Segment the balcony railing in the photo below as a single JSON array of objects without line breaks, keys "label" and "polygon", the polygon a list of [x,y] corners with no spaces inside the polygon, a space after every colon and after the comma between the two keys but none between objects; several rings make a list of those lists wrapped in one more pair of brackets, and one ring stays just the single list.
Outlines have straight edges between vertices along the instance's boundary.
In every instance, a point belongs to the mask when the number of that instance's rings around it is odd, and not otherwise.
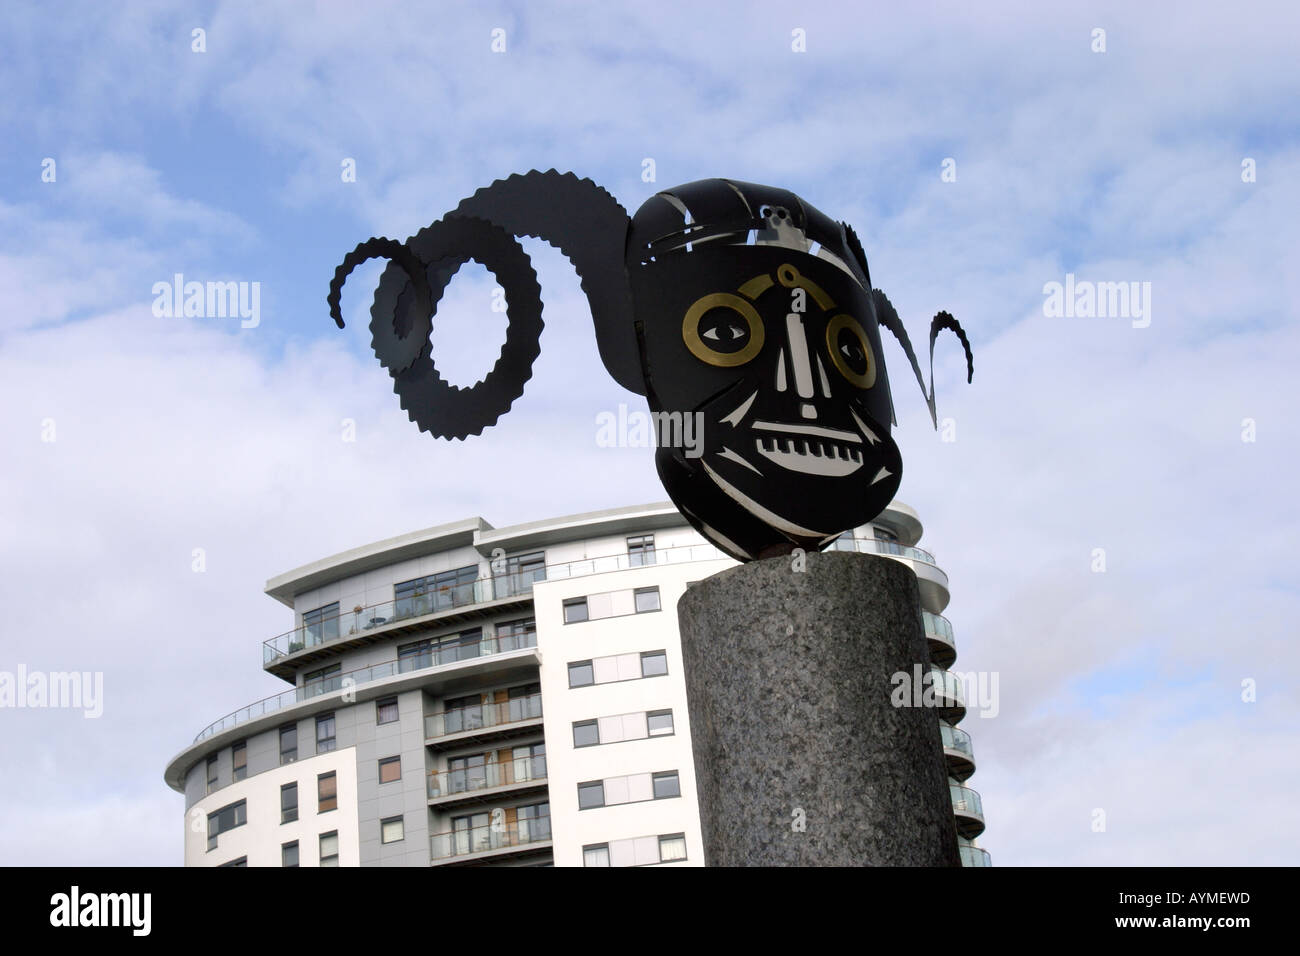
[{"label": "balcony railing", "polygon": [[921,561],[933,565],[937,564],[933,555],[926,550],[890,541],[878,539],[855,539],[851,542],[844,539],[837,539],[832,546],[832,550],[847,551],[856,551],[864,553],[875,553],[900,556]]},{"label": "balcony railing", "polygon": [[987,850],[972,845],[958,844],[962,867],[991,867],[991,858]]},{"label": "balcony railing", "polygon": [[932,682],[936,695],[943,698],[951,700],[964,709],[964,697],[961,681],[951,672],[936,666],[932,665],[930,669]]},{"label": "balcony railing", "polygon": [[473,793],[516,784],[544,782],[547,776],[545,754],[540,754],[440,772],[431,772],[428,776],[428,798],[433,799]]},{"label": "balcony railing", "polygon": [[974,760],[973,749],[970,735],[961,729],[952,727],[946,724],[940,724],[943,748],[955,750]]},{"label": "balcony railing", "polygon": [[496,703],[490,703],[458,708],[425,716],[425,739],[433,739],[464,732],[501,727],[542,717],[542,701],[540,693]]},{"label": "balcony railing", "polygon": [[196,736],[196,742],[250,720],[255,719],[323,694],[339,690],[346,686],[353,687],[409,672],[448,665],[475,658],[536,646],[536,632],[529,632],[484,638],[468,644],[455,639],[426,648],[418,655],[384,662],[307,683],[280,694],[257,701],[214,722]]},{"label": "balcony railing", "polygon": [[439,861],[454,857],[514,847],[524,847],[549,841],[552,837],[549,815],[510,823],[486,824],[453,831],[430,835],[430,851],[431,861]]},{"label": "balcony railing", "polygon": [[983,819],[982,804],[980,796],[977,792],[967,787],[950,784],[950,795],[954,811],[960,813]]},{"label": "balcony railing", "polygon": [[337,616],[306,624],[264,642],[264,666],[282,657],[399,622],[453,609],[529,593],[535,581],[563,579],[661,564],[723,559],[727,556],[711,545],[694,545],[628,554],[624,553],[557,564],[515,573],[500,574],[442,588],[425,594],[405,597],[357,609],[343,611]]},{"label": "balcony railing", "polygon": [[922,615],[925,634],[939,639],[949,644],[956,644],[951,624],[945,617],[923,610]]}]

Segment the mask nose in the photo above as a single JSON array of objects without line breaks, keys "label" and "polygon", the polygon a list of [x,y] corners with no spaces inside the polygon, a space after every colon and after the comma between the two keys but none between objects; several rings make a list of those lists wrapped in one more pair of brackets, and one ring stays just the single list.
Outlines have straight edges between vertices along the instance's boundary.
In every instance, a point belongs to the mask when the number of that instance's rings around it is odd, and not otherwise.
[{"label": "mask nose", "polygon": [[[786,315],[786,344],[779,354],[776,378],[777,392],[785,392],[789,390],[788,378],[792,378],[795,392],[802,401],[800,405],[800,413],[803,418],[813,420],[818,417],[815,401],[817,395],[816,386],[820,384],[822,397],[829,398],[830,392],[828,380],[819,356],[810,350],[802,314],[791,312]],[[789,377],[787,373],[787,352],[789,356]],[[814,379],[814,362],[818,381]]]}]

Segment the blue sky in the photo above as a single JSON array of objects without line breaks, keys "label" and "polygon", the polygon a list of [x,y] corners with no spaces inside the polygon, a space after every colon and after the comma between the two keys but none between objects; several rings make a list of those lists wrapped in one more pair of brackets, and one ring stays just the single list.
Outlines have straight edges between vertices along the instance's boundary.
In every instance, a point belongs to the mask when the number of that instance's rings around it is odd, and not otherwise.
[{"label": "blue sky", "polygon": [[[340,257],[368,235],[408,236],[496,177],[551,166],[595,179],[632,211],[658,188],[715,175],[785,186],[858,230],[879,284],[919,341],[934,311],[949,309],[970,333],[977,376],[968,387],[951,341],[935,356],[939,415],[954,422],[956,441],[942,441],[889,344],[905,471],[900,497],[921,511],[929,547],[951,576],[959,668],[1000,675],[999,716],[970,718],[989,829],[983,841],[999,865],[1293,863],[1296,829],[1280,829],[1297,788],[1293,736],[1300,686],[1288,672],[1296,617],[1296,389],[1300,125],[1295,111],[1297,15],[1289,4],[1100,4],[1069,11],[1016,3],[865,11],[855,4],[464,5],[199,4],[187,12],[143,4],[5,5],[0,42],[0,426],[8,466],[0,474],[0,575],[7,612],[0,627],[0,669],[103,670],[106,712],[95,722],[60,711],[0,711],[0,861],[63,863],[179,863],[182,801],[160,782],[164,763],[210,720],[282,687],[259,670],[261,641],[289,627],[289,612],[260,593],[269,576],[357,544],[474,514],[498,525],[663,498],[647,450],[596,447],[596,415],[644,401],[617,388],[599,364],[585,300],[564,257],[527,240],[543,285],[547,326],[533,380],[508,417],[478,441],[435,442],[406,422],[364,331],[376,264],[357,270],[344,292],[345,333],[328,320],[324,293]],[[468,267],[450,288],[434,338],[450,374],[470,383],[492,362],[501,330],[487,274]],[[151,287],[175,275],[261,283],[261,324],[153,316]],[[1069,274],[1091,281],[1152,283],[1152,320],[1045,317],[1043,287]],[[340,162],[356,159],[357,183],[341,182]],[[356,422],[357,442],[340,441],[341,420]],[[192,29],[206,30],[206,53],[191,51]],[[506,52],[490,51],[492,29],[505,29]],[[44,158],[57,161],[57,181],[41,182]],[[205,573],[190,569],[195,547],[207,552]],[[1242,701],[1242,680],[1257,681],[1256,701]]]}]

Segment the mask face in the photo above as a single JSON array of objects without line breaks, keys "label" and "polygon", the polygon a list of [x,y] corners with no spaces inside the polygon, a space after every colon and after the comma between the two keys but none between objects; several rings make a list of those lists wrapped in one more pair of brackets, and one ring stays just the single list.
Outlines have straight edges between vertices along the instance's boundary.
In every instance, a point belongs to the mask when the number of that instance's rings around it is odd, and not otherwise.
[{"label": "mask face", "polygon": [[835,225],[785,191],[715,180],[691,185],[692,195],[666,194],[692,212],[710,205],[699,197],[700,188],[718,183],[712,213],[722,222],[672,220],[661,206],[673,204],[660,193],[633,218],[627,262],[650,409],[659,415],[657,467],[673,502],[706,537],[742,561],[797,547],[816,549],[880,513],[896,492],[901,474],[899,451],[889,435],[892,408],[869,281]]}]

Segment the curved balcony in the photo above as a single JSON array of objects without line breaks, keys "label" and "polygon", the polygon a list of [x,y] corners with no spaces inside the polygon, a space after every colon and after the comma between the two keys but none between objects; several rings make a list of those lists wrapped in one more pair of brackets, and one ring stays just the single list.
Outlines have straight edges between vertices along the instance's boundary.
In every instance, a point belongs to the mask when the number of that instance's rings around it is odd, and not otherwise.
[{"label": "curved balcony", "polygon": [[966,709],[961,681],[952,673],[933,664],[930,669],[930,683],[933,688],[934,704],[941,719],[956,724],[966,716]]},{"label": "curved balcony", "polygon": [[430,835],[430,865],[448,865],[473,862],[480,860],[549,853],[552,842],[549,816],[513,822],[497,821],[453,831]]},{"label": "curved balcony", "polygon": [[949,776],[959,781],[966,781],[975,771],[975,764],[971,739],[969,734],[962,730],[941,722],[940,727],[943,748]]},{"label": "curved balcony", "polygon": [[471,742],[482,742],[494,739],[505,739],[522,733],[534,731],[542,726],[542,699],[539,693],[499,702],[458,708],[425,716],[426,745],[433,747],[449,747]]},{"label": "curved balcony", "polygon": [[944,616],[922,610],[923,629],[927,639],[931,662],[941,667],[948,668],[955,662],[957,656],[952,626]]},{"label": "curved balcony", "polygon": [[418,656],[401,660],[392,660],[332,676],[328,680],[310,682],[280,694],[260,700],[223,717],[202,730],[195,738],[195,743],[248,721],[272,714],[282,709],[346,687],[351,688],[407,673],[434,668],[442,668],[481,658],[536,646],[536,633],[522,633],[500,637],[486,637],[472,644],[449,642],[444,646],[435,646]]},{"label": "curved balcony", "polygon": [[959,835],[968,839],[974,838],[984,831],[985,825],[982,809],[982,803],[978,792],[955,783],[950,783],[950,795],[956,820],[957,831]]},{"label": "curved balcony", "polygon": [[991,867],[991,857],[987,850],[965,842],[959,839],[959,850],[962,867]]},{"label": "curved balcony", "polygon": [[634,554],[623,553],[556,564],[525,572],[490,576],[416,595],[343,611],[333,617],[306,624],[264,642],[263,668],[289,680],[299,665],[327,656],[325,650],[360,646],[402,632],[424,629],[432,625],[451,625],[510,606],[530,604],[533,583],[625,570],[654,565],[714,560],[731,560],[714,546],[705,544],[655,550]]},{"label": "curved balcony", "polygon": [[430,805],[444,808],[467,803],[482,802],[507,794],[547,787],[546,759],[544,753],[470,767],[428,774],[428,801]]}]

